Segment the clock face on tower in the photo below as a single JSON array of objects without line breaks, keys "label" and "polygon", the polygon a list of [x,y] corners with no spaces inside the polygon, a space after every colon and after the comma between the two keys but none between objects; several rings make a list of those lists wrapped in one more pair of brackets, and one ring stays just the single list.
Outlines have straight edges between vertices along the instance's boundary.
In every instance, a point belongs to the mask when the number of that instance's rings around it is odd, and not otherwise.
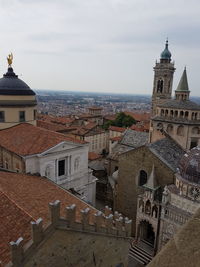
[{"label": "clock face on tower", "polygon": [[191,187],[190,191],[190,195],[195,199],[196,199],[200,196],[200,192],[199,188],[195,187]]}]

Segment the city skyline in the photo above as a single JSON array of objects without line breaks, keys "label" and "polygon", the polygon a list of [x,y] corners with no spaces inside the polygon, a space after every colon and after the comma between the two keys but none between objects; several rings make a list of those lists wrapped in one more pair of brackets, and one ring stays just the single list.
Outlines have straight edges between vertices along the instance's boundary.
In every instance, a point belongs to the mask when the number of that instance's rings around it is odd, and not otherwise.
[{"label": "city skyline", "polygon": [[176,69],[173,86],[173,92],[176,88],[186,64],[187,69],[189,86],[192,96],[200,96],[198,88],[199,81],[198,72],[198,63],[200,59],[199,50],[200,39],[197,33],[200,27],[199,11],[200,3],[196,0],[185,2],[177,0],[172,3],[168,1],[155,1],[151,3],[146,0],[140,1],[131,1],[111,0],[107,1],[91,0],[83,1],[77,0],[71,1],[51,1],[41,0],[35,1],[13,0],[8,2],[0,1],[2,35],[0,48],[0,67],[1,77],[6,71],[6,55],[12,51],[14,55],[13,68],[17,75],[33,88],[39,89],[96,92],[136,94],[152,94],[153,70],[155,62],[164,48],[166,38],[169,37],[169,46]]}]

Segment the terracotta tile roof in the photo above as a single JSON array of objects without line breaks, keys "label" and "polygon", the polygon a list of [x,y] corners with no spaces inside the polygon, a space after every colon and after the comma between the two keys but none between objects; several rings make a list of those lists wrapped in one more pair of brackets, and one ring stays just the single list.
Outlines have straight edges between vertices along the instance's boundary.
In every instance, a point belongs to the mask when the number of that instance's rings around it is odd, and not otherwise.
[{"label": "terracotta tile roof", "polygon": [[114,126],[110,126],[109,129],[110,130],[112,131],[123,132],[127,129],[126,128]]},{"label": "terracotta tile roof", "polygon": [[94,160],[102,158],[102,156],[94,152],[89,152],[88,155],[88,159],[90,160]]},{"label": "terracotta tile roof", "polygon": [[50,115],[38,114],[38,119],[43,121],[50,122],[58,124],[67,125],[65,124],[70,124],[76,119],[69,117],[65,116],[61,117],[52,116]]},{"label": "terracotta tile roof", "polygon": [[23,123],[16,126],[0,131],[0,145],[10,151],[22,156],[36,154],[41,153],[62,142],[65,141],[82,144],[87,143],[73,138],[67,137],[63,134],[51,131],[38,127],[32,125],[27,123]]},{"label": "terracotta tile roof", "polygon": [[135,119],[137,121],[149,121],[150,119],[150,113],[136,113],[128,111],[123,112],[127,115],[129,115]]},{"label": "terracotta tile roof", "polygon": [[110,138],[111,141],[119,141],[123,138],[121,136],[118,136]]},{"label": "terracotta tile roof", "polygon": [[87,123],[89,124],[84,125],[84,127],[82,128],[88,129],[92,129],[96,127],[97,125],[97,123],[91,122]]},{"label": "terracotta tile roof", "polygon": [[96,210],[67,191],[61,188],[49,180],[42,177],[16,173],[0,172],[0,205],[1,209],[0,218],[0,238],[1,242],[0,247],[0,259],[4,264],[9,262],[10,258],[9,247],[8,242],[15,241],[20,237],[24,238],[25,242],[31,239],[31,232],[30,221],[37,220],[40,216],[43,220],[45,226],[50,222],[48,203],[57,200],[61,200],[61,216],[65,217],[65,207],[75,203],[77,207],[77,220],[80,220],[79,210],[89,207],[92,213],[96,213]]},{"label": "terracotta tile roof", "polygon": [[131,126],[130,129],[137,131],[144,132],[149,132],[150,122],[146,122],[143,124],[136,124]]},{"label": "terracotta tile roof", "polygon": [[46,121],[41,120],[37,120],[37,126],[43,128],[53,131],[59,132],[57,131],[63,131],[67,129],[68,128],[62,125],[53,123]]},{"label": "terracotta tile roof", "polygon": [[112,114],[114,115],[105,115],[104,118],[106,120],[115,120],[117,116],[117,114]]},{"label": "terracotta tile roof", "polygon": [[67,124],[71,124],[75,119],[74,118],[64,117],[53,117],[51,120],[51,122],[65,125]]}]

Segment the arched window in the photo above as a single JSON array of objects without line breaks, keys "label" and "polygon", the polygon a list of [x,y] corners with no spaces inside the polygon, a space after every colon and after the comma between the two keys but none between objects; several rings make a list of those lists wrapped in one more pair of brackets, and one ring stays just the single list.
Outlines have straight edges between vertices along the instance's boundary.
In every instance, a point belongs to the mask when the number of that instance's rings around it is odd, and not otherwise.
[{"label": "arched window", "polygon": [[161,110],[161,116],[165,115],[164,114],[164,110],[162,108]]},{"label": "arched window", "polygon": [[138,182],[139,186],[141,186],[147,183],[147,173],[143,170],[141,170],[139,176],[139,184]]},{"label": "arched window", "polygon": [[150,215],[151,213],[151,202],[148,200],[147,199],[145,206],[145,213]]},{"label": "arched window", "polygon": [[140,199],[139,204],[139,206],[140,212],[144,212],[144,203],[142,199]]},{"label": "arched window", "polygon": [[170,134],[172,134],[173,130],[173,125],[171,124],[170,123],[167,127],[167,132]]},{"label": "arched window", "polygon": [[165,116],[168,116],[168,110],[166,108],[165,112]]},{"label": "arched window", "polygon": [[188,117],[189,114],[187,110],[185,113],[185,118],[189,118]]},{"label": "arched window", "polygon": [[162,93],[163,91],[163,80],[161,79],[160,78],[157,82],[157,93]]},{"label": "arched window", "polygon": [[158,209],[156,205],[155,204],[152,208],[152,217],[157,218],[158,214]]},{"label": "arched window", "polygon": [[182,136],[184,136],[184,126],[179,126],[177,129],[177,135]]},{"label": "arched window", "polygon": [[192,134],[199,134],[199,128],[197,127],[193,127],[192,130]]},{"label": "arched window", "polygon": [[178,115],[178,111],[176,109],[175,113],[175,117],[179,116]]},{"label": "arched window", "polygon": [[184,112],[182,111],[180,111],[180,117],[183,118],[184,114]]},{"label": "arched window", "polygon": [[172,110],[170,110],[170,116],[173,117],[174,113],[174,111]]}]

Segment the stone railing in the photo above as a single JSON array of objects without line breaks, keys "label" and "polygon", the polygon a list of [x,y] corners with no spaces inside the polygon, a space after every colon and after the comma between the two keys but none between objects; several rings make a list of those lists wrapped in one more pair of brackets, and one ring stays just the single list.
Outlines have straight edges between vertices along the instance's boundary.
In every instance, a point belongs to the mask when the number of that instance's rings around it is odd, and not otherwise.
[{"label": "stone railing", "polygon": [[49,203],[50,214],[51,222],[47,227],[43,228],[43,220],[40,218],[36,221],[31,222],[31,239],[28,243],[23,246],[23,238],[19,237],[17,241],[10,242],[11,256],[11,262],[5,266],[8,267],[22,267],[26,261],[27,258],[33,255],[35,249],[46,237],[48,238],[50,233],[56,229],[60,229],[68,231],[72,231],[87,232],[91,234],[98,234],[103,235],[114,236],[120,238],[127,238],[131,237],[132,220],[130,220],[126,217],[122,217],[121,214],[116,211],[113,215],[110,207],[106,206],[105,209],[105,213],[100,212],[102,211],[97,211],[96,214],[91,214],[91,211],[89,207],[85,209],[78,211],[78,216],[80,221],[77,221],[77,214],[76,210],[77,208],[75,204],[73,204],[70,206],[66,207],[65,218],[60,217],[60,202],[58,200],[52,203]]}]

